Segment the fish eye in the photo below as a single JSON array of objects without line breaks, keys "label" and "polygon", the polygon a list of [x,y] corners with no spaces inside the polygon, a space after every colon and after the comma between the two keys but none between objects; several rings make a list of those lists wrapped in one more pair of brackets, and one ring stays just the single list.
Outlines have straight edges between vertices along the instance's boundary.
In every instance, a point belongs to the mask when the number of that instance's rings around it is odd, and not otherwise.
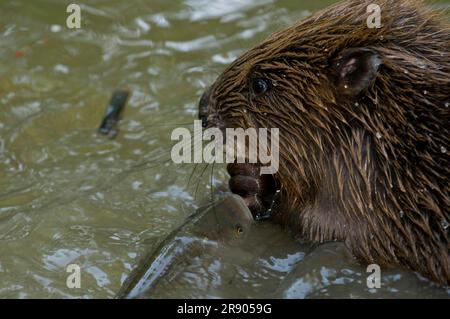
[{"label": "fish eye", "polygon": [[266,80],[259,78],[254,80],[253,79],[252,86],[253,92],[257,95],[261,95],[267,92],[269,86]]}]

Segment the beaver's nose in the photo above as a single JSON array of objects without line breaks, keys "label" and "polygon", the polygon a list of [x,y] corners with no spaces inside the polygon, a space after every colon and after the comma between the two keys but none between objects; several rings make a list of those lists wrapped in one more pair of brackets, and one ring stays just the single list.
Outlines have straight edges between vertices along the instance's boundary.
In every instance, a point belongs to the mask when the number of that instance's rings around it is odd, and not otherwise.
[{"label": "beaver's nose", "polygon": [[203,93],[203,94],[199,102],[199,110],[198,115],[199,113],[199,119],[202,120],[202,126],[205,127],[208,125],[207,120],[209,113],[209,89]]}]

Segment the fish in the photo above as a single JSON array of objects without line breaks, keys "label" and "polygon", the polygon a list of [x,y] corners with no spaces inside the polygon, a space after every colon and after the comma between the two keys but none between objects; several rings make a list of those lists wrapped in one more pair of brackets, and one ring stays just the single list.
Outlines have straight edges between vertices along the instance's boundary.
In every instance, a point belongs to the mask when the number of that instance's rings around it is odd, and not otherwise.
[{"label": "fish", "polygon": [[[187,268],[199,264],[195,267],[200,276],[210,276],[207,268],[217,262],[221,254],[232,254],[233,248],[245,240],[254,223],[252,214],[241,197],[234,194],[230,194],[207,206],[200,208],[178,227],[167,236],[155,250],[143,258],[141,262],[125,281],[116,297],[121,298],[133,298],[158,297],[160,291],[164,290],[165,293],[172,291],[180,293],[184,290],[179,288],[185,288],[184,297],[189,291],[189,286],[180,279],[181,275]],[[205,271],[201,270],[204,265]]]}]

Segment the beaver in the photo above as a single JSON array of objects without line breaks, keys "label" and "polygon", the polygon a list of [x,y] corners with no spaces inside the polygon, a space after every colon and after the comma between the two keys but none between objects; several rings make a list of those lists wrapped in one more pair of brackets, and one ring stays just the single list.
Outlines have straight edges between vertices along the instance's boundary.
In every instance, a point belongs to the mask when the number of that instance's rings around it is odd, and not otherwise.
[{"label": "beaver", "polygon": [[312,242],[342,241],[362,264],[376,263],[382,267],[398,265],[411,269],[436,282],[450,285],[449,231],[450,213],[450,192],[449,188],[450,166],[449,154],[450,150],[450,26],[446,16],[415,0],[377,0],[381,13],[381,28],[369,28],[367,8],[373,0],[349,0],[331,6],[297,23],[271,35],[264,41],[235,60],[204,93],[199,104],[199,115],[206,127],[279,128],[279,170],[269,178],[255,173],[255,163],[228,164],[230,191],[243,196],[254,215],[266,213],[274,191],[279,191],[270,219],[286,226]]}]

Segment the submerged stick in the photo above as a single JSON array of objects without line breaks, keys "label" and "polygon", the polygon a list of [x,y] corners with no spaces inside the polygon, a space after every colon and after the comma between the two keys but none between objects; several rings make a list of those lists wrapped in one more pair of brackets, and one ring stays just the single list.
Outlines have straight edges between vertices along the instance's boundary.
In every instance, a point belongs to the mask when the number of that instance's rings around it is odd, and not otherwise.
[{"label": "submerged stick", "polygon": [[108,137],[113,139],[118,133],[118,129],[117,124],[120,118],[120,117],[129,95],[129,91],[125,90],[116,90],[113,94],[107,108],[99,129],[99,133],[110,136]]}]

